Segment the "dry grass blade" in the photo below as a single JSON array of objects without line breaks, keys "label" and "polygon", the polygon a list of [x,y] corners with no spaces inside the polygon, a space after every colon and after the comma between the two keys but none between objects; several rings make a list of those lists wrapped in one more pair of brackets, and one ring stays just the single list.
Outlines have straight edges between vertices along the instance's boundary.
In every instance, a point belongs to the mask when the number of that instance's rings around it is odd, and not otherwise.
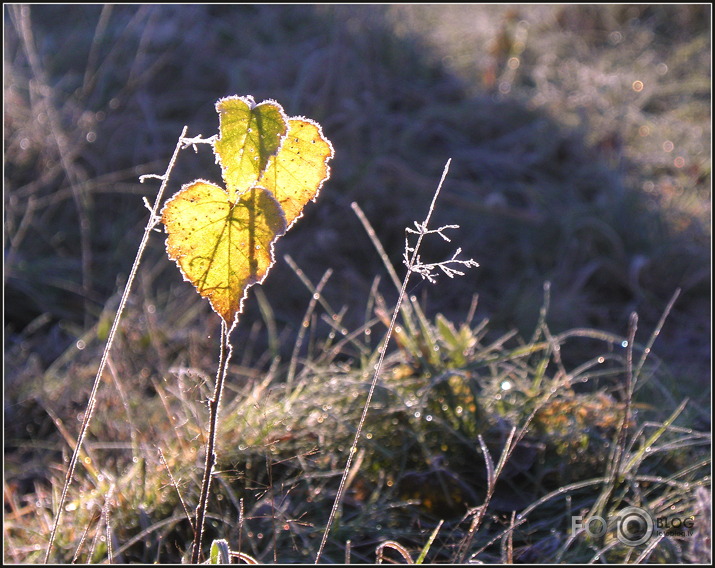
[{"label": "dry grass blade", "polygon": [[[257,84],[254,94],[319,119],[338,152],[332,186],[280,248],[274,275],[250,302],[234,339],[242,355],[230,365],[206,535],[262,563],[302,563],[315,557],[399,289],[406,226],[420,234],[415,211],[433,195],[436,173],[453,157],[434,225],[461,225],[458,244],[484,267],[437,289],[413,278],[387,352],[335,525],[331,531],[321,561],[374,562],[377,543],[397,541],[416,559],[439,519],[445,520],[426,557],[431,562],[588,563],[598,551],[601,563],[710,563],[711,407],[711,5],[688,5],[410,5],[33,5],[8,7],[4,31],[5,215],[5,563],[42,563],[55,524],[50,562],[102,560],[142,564],[186,562],[203,461],[196,453],[212,387],[219,328],[166,259],[162,239],[151,239],[120,321],[93,408],[87,402],[142,231],[157,189],[136,179],[164,169],[184,123],[202,131],[215,129],[213,101]],[[693,536],[673,535],[625,551],[572,524],[587,517],[607,491],[612,496],[600,514],[615,515],[628,503],[668,520],[695,517]],[[171,179],[178,185],[201,174],[219,180],[213,157],[203,152],[177,163]],[[423,266],[452,257],[449,229],[422,243]],[[58,506],[73,449],[80,451],[63,508]],[[611,453],[628,413],[615,480]],[[629,313],[638,312],[640,330],[627,348]],[[79,417],[94,414],[82,444]],[[630,372],[633,397],[627,413],[626,373]],[[329,264],[332,276],[311,301]],[[388,547],[385,561],[405,561]],[[497,487],[484,508],[491,477]],[[115,499],[103,501],[113,482]]]},{"label": "dry grass blade", "polygon": [[385,550],[388,549],[394,550],[400,554],[407,564],[415,564],[411,557],[409,553],[405,547],[394,541],[387,541],[380,544],[376,549],[376,564],[382,564],[384,559]]},{"label": "dry grass blade", "polygon": [[109,332],[105,348],[103,352],[91,391],[76,445],[73,449],[73,454],[68,466],[60,500],[49,539],[44,561],[48,563],[70,485],[72,481],[80,452],[86,436],[88,428],[94,413],[97,394],[103,374],[120,320],[130,294],[132,285],[146,248],[149,237],[158,220],[158,212],[168,180],[169,175],[173,168],[187,130],[186,125],[180,136],[166,172],[163,176],[151,176],[160,178],[162,182],[152,209],[150,218],[147,223],[133,265],[111,328]]}]

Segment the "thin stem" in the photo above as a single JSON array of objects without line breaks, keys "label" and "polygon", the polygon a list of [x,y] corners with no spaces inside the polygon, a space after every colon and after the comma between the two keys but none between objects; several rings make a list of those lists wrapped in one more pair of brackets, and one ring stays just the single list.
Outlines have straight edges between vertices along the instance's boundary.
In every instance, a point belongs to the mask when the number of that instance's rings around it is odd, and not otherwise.
[{"label": "thin stem", "polygon": [[632,399],[635,387],[633,369],[633,350],[638,321],[637,313],[633,312],[630,317],[626,349],[625,398],[624,414],[615,436],[612,451],[609,457],[608,476],[602,491],[591,510],[589,514],[589,519],[595,515],[600,515],[607,505],[617,485],[623,482],[620,473],[622,464],[626,454],[627,437],[632,405]]},{"label": "thin stem", "polygon": [[213,397],[208,401],[209,413],[209,428],[206,452],[206,457],[200,499],[196,509],[196,517],[194,538],[192,554],[192,564],[198,564],[200,559],[202,540],[211,481],[214,467],[216,462],[215,445],[217,434],[219,410],[223,387],[227,373],[228,365],[232,352],[232,347],[230,343],[230,334],[233,326],[229,329],[226,322],[222,319],[221,332],[221,347],[219,365]]},{"label": "thin stem", "polygon": [[48,563],[52,547],[55,540],[60,521],[79,456],[95,407],[97,394],[101,380],[121,317],[129,296],[133,283],[150,235],[153,229],[158,222],[158,212],[162,197],[167,185],[170,173],[173,168],[187,130],[187,126],[184,126],[166,172],[163,176],[153,176],[163,180],[159,190],[133,264],[115,316],[92,388],[89,398],[88,404],[73,453],[68,468],[59,504],[51,532],[44,563]]},{"label": "thin stem", "polygon": [[[357,448],[365,422],[370,403],[381,371],[389,342],[393,333],[397,318],[400,312],[401,305],[406,295],[406,291],[424,234],[422,231],[419,236],[409,261],[407,272],[403,280],[399,295],[393,312],[391,321],[380,351],[380,356],[375,369],[367,397],[355,435],[354,439],[348,454],[347,460],[332,509],[314,562],[318,563],[327,541],[328,535],[340,506],[345,489],[347,477],[350,471],[353,458],[357,452]],[[448,172],[451,158],[446,164],[440,181],[431,203],[428,213],[421,226],[426,230],[434,209],[436,201]]]},{"label": "thin stem", "polygon": [[643,351],[637,367],[633,372],[633,380],[637,381],[647,358],[651,351],[653,344],[660,333],[675,303],[681,292],[681,288],[677,288],[672,296],[648,341]]}]

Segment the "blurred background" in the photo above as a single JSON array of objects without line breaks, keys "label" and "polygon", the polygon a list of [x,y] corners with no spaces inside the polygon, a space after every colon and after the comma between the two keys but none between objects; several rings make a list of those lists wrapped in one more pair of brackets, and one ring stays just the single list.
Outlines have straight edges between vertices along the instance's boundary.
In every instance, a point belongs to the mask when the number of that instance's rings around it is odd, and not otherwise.
[{"label": "blurred background", "polygon": [[[462,278],[441,282],[439,292],[416,282],[411,292],[424,299],[427,309],[455,315],[465,311],[478,293],[480,313],[496,328],[531,333],[542,304],[544,281],[552,282],[549,322],[556,330],[585,325],[623,332],[629,312],[638,311],[643,329],[651,329],[677,287],[683,291],[659,345],[700,388],[708,384],[710,326],[710,12],[708,6],[538,6],[534,5],[468,6],[41,6],[6,7],[4,107],[5,131],[5,350],[21,348],[21,358],[38,357],[45,368],[95,320],[126,278],[148,216],[141,197],[153,201],[159,183],[138,183],[140,174],[163,173],[184,124],[191,136],[217,133],[216,99],[234,94],[279,100],[288,113],[318,119],[336,149],[331,176],[318,202],[307,207],[306,216],[277,246],[278,262],[263,287],[278,322],[295,328],[310,295],[281,257],[288,253],[315,284],[328,267],[335,271],[324,293],[336,307],[347,305],[346,322],[359,323],[374,276],[386,273],[349,204],[355,200],[366,213],[394,264],[401,265],[405,227],[423,218],[447,158],[453,161],[434,222],[461,225],[454,242],[482,265]],[[163,235],[155,234],[140,274],[144,287],[168,302],[204,304],[163,254]],[[208,147],[181,152],[166,197],[197,176],[220,182],[220,172]],[[435,262],[452,253],[452,245],[436,239],[428,243],[422,258]],[[255,317],[256,302],[249,302],[246,320]],[[195,324],[207,325],[207,306]]]},{"label": "blurred background", "polygon": [[[671,370],[673,388],[709,409],[711,320],[711,14],[710,5],[625,5],[13,5],[4,7],[4,245],[5,429],[14,440],[58,437],[44,410],[70,415],[83,407],[100,352],[149,215],[142,198],[153,202],[159,182],[139,183],[139,175],[164,173],[184,124],[190,137],[217,133],[216,99],[231,95],[253,95],[256,101],[275,98],[289,114],[317,119],[335,149],[332,173],[319,198],[276,247],[277,261],[263,286],[251,288],[236,338],[245,367],[265,365],[266,351],[289,356],[311,295],[285,259],[288,255],[314,285],[332,268],[323,296],[352,331],[374,316],[367,307],[376,276],[389,305],[397,296],[378,255],[349,204],[359,203],[401,276],[405,228],[424,218],[446,161],[453,160],[434,218],[434,225],[459,224],[450,243],[428,239],[421,257],[429,263],[447,259],[458,245],[481,266],[454,280],[442,277],[437,287],[414,280],[410,290],[430,313],[461,321],[478,295],[477,315],[489,320],[490,333],[531,335],[544,304],[544,282],[551,282],[548,322],[554,332],[581,326],[625,335],[630,312],[639,313],[639,339],[648,338],[676,289],[683,290],[653,350]],[[218,320],[166,256],[162,226],[150,240],[127,311],[126,337],[146,325],[154,331],[149,340],[138,330],[138,345],[170,343],[167,361],[187,350],[211,375],[217,352]],[[165,197],[198,177],[220,182],[220,171],[208,146],[180,153]],[[155,353],[135,352],[137,374],[156,372]],[[54,373],[70,360],[83,362],[85,373]]]}]

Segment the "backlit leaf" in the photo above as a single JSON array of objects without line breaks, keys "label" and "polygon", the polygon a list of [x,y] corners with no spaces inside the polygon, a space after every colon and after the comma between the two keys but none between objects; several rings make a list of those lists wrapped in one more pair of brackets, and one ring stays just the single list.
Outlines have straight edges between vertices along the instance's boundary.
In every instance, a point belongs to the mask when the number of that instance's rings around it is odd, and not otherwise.
[{"label": "backlit leaf", "polygon": [[324,181],[328,179],[330,172],[327,162],[335,155],[332,145],[324,136],[319,124],[303,117],[297,117],[289,120],[288,132],[278,153],[269,159],[268,167],[258,183],[274,194],[284,211],[288,228],[300,216],[305,205],[316,198]]},{"label": "backlit leaf", "polygon": [[229,198],[233,201],[243,192],[254,186],[265,170],[269,159],[277,153],[280,148],[287,131],[288,118],[279,104],[274,101],[268,100],[256,105],[252,97],[234,97],[220,99],[216,104],[216,109],[219,114],[219,128],[220,136],[214,145],[214,150],[221,167]]},{"label": "backlit leaf", "polygon": [[271,194],[263,188],[255,187],[244,193],[235,204],[230,201],[225,190],[209,182],[198,180],[183,188],[166,203],[162,212],[162,220],[168,233],[167,250],[169,257],[177,262],[185,278],[193,284],[202,296],[208,298],[213,308],[224,320],[230,328],[235,323],[248,287],[263,280],[273,262],[273,242],[285,231],[286,225],[282,210]]},{"label": "backlit leaf", "polygon": [[274,261],[273,244],[301,214],[307,202],[316,198],[330,171],[327,163],[334,153],[331,143],[325,138],[318,123],[303,117],[287,118],[281,106],[274,101],[265,101],[257,105],[251,96],[220,99],[215,105],[219,116],[219,138],[213,142],[215,155],[221,167],[226,189],[204,180],[197,180],[185,186],[164,205],[161,218],[168,236],[166,243],[168,256],[176,261],[186,280],[190,281],[230,328],[235,324],[248,288],[253,284],[262,282]]}]

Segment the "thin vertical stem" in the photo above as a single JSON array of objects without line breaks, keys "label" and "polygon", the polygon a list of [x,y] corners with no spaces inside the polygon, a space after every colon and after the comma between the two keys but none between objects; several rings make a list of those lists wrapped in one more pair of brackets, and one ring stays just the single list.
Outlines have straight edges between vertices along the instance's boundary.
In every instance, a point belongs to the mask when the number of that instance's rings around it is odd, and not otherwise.
[{"label": "thin vertical stem", "polygon": [[167,185],[170,173],[173,168],[179,152],[184,143],[187,127],[184,126],[165,174],[161,176],[145,176],[160,178],[162,182],[156,198],[132,267],[115,316],[92,388],[89,398],[87,407],[77,440],[68,468],[59,504],[52,528],[48,545],[43,563],[48,563],[51,551],[55,538],[79,456],[95,407],[97,394],[101,380],[121,317],[126,304],[139,266],[151,233],[158,222],[157,215],[162,198]]},{"label": "thin vertical stem", "polygon": [[196,510],[196,517],[194,538],[192,554],[192,564],[198,564],[200,560],[203,532],[213,469],[216,463],[215,446],[217,434],[219,410],[223,387],[227,373],[228,365],[232,352],[230,341],[230,334],[233,327],[229,328],[226,322],[222,319],[221,332],[221,347],[219,365],[213,397],[208,401],[209,413],[209,428],[206,452],[206,457],[200,497]]},{"label": "thin vertical stem", "polygon": [[348,454],[347,460],[332,509],[314,562],[318,563],[327,542],[328,535],[340,506],[345,489],[346,480],[350,471],[353,458],[357,452],[357,448],[362,432],[371,400],[381,371],[389,342],[393,333],[397,318],[400,312],[401,305],[405,297],[407,288],[423,237],[435,206],[436,201],[448,172],[451,161],[451,158],[446,164],[440,181],[431,203],[428,213],[422,226],[424,230],[420,232],[407,268],[407,272],[404,278],[388,330],[380,350],[380,356],[375,369],[361,417],[357,427],[354,439]]}]

